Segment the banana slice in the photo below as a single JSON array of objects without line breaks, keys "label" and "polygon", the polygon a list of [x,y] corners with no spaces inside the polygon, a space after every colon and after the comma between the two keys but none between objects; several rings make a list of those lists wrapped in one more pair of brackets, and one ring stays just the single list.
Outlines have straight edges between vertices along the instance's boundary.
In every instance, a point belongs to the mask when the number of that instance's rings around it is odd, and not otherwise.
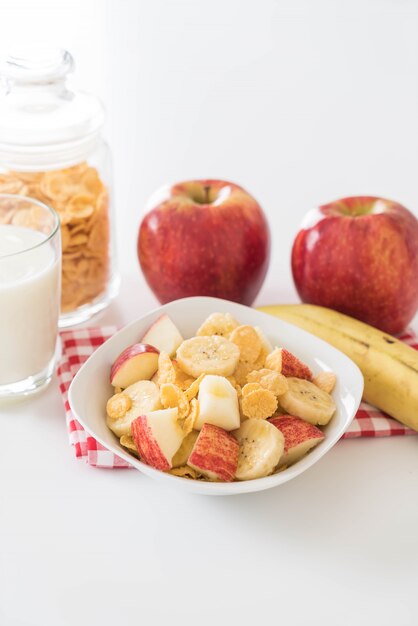
[{"label": "banana slice", "polygon": [[320,389],[314,384],[306,380],[292,377],[287,378],[289,388],[287,392],[280,397],[280,405],[284,409],[291,415],[299,417],[314,425],[326,425],[335,413],[336,407],[334,400],[329,394]]},{"label": "banana slice", "polygon": [[185,340],[177,350],[177,362],[181,369],[191,376],[197,378],[202,374],[211,374],[223,376],[230,376],[234,371],[238,363],[240,352],[238,347],[233,343],[220,336],[201,336]]},{"label": "banana slice", "polygon": [[207,336],[218,335],[227,338],[234,329],[239,326],[238,322],[228,313],[224,314],[216,312],[210,315],[199,328],[196,333],[196,336]]},{"label": "banana slice", "polygon": [[113,431],[116,436],[120,438],[125,435],[131,435],[131,424],[134,419],[143,414],[161,409],[162,407],[160,400],[159,388],[154,382],[146,380],[141,380],[127,387],[123,392],[116,394],[109,399],[107,403],[107,425]]},{"label": "banana slice", "polygon": [[238,464],[235,478],[239,480],[249,480],[264,477],[272,473],[284,451],[284,437],[280,431],[267,421],[255,418],[251,418],[242,423],[241,427],[233,433],[240,445]]}]

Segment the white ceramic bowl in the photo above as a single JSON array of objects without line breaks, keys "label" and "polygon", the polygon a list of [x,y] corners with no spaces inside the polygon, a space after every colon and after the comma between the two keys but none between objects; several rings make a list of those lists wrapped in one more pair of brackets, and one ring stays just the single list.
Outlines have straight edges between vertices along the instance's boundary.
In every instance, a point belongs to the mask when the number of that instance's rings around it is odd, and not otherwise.
[{"label": "white ceramic bowl", "polygon": [[[264,490],[284,483],[299,475],[317,462],[332,448],[349,426],[358,408],[363,393],[363,377],[358,367],[345,355],[324,341],[297,327],[251,308],[228,301],[206,297],[195,297],[175,301],[158,308],[126,326],[95,351],[74,378],[69,391],[69,402],[74,415],[87,431],[106,447],[152,478],[169,483],[175,488],[206,495],[229,495]],[[114,360],[128,345],[138,342],[151,323],[164,312],[171,317],[185,338],[192,336],[209,313],[218,312],[230,312],[240,323],[260,326],[273,344],[286,348],[294,353],[310,366],[314,373],[324,370],[331,370],[337,375],[337,384],[333,394],[337,407],[336,414],[324,429],[325,439],[301,460],[282,472],[263,478],[248,481],[228,483],[216,483],[196,481],[174,476],[154,469],[141,462],[127,452],[106,425],[106,403],[113,391],[109,381],[110,368]]]}]

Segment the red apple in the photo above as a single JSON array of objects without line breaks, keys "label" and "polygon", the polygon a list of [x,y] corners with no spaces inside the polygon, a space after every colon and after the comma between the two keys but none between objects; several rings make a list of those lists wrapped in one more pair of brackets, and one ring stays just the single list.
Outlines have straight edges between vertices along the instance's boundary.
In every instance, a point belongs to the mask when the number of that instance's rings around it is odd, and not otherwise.
[{"label": "red apple", "polygon": [[126,348],[117,358],[111,367],[110,382],[113,386],[125,388],[140,380],[148,380],[154,375],[158,368],[158,362],[159,352],[155,347],[148,344],[138,343]]},{"label": "red apple", "polygon": [[298,417],[287,415],[271,418],[268,421],[278,428],[284,437],[284,453],[280,459],[280,465],[290,465],[301,459],[311,449],[324,439],[324,434],[320,429]]},{"label": "red apple", "polygon": [[138,256],[142,270],[149,285],[161,303],[188,296],[213,296],[251,305],[260,289],[268,268],[270,248],[270,238],[268,224],[261,208],[254,198],[238,185],[218,180],[197,180],[178,184],[159,193],[158,199],[151,203],[151,209],[144,218],[140,226],[138,238]]},{"label": "red apple", "polygon": [[153,323],[142,338],[141,343],[150,344],[160,351],[163,351],[169,354],[169,356],[174,356],[177,349],[183,341],[183,338],[176,326],[167,314],[163,314]]},{"label": "red apple", "polygon": [[322,206],[308,214],[294,242],[292,253],[292,268],[294,280],[301,299],[305,302],[335,309],[381,329],[390,334],[400,333],[412,319],[418,309],[418,219],[403,206],[395,202],[375,197],[350,197]]},{"label": "red apple", "polygon": [[205,423],[202,428],[192,450],[187,462],[189,466],[213,480],[233,481],[238,463],[239,445],[237,441],[232,435],[221,428],[211,424]]}]

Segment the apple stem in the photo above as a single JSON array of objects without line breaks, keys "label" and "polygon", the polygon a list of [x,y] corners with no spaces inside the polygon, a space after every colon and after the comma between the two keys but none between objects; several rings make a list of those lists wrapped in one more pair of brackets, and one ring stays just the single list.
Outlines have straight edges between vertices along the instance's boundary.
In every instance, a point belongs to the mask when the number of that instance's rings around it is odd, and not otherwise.
[{"label": "apple stem", "polygon": [[210,186],[208,185],[206,186],[204,186],[205,198],[206,205],[210,203],[209,191],[210,193]]}]

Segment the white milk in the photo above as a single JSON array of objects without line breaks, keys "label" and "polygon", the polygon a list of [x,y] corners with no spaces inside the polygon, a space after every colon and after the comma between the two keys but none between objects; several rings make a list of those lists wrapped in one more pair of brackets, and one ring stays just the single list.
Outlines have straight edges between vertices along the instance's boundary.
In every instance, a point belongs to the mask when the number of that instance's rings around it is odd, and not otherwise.
[{"label": "white milk", "polygon": [[31,229],[10,225],[0,225],[0,385],[19,381],[43,371],[54,356],[56,342],[59,307],[60,263],[50,241],[37,248],[22,252],[46,240],[46,235]]}]

